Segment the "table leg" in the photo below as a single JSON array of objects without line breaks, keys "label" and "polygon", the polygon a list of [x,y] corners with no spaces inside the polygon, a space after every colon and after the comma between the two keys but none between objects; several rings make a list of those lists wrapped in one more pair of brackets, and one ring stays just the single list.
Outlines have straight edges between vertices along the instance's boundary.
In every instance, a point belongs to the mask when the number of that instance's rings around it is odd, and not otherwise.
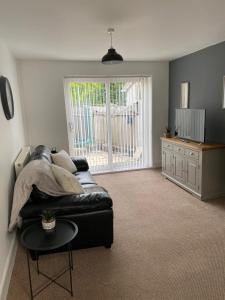
[{"label": "table leg", "polygon": [[71,244],[69,244],[68,247],[68,257],[69,265],[70,281],[70,286],[71,296],[73,296],[73,292],[72,279],[72,268],[73,270],[72,261],[72,255]]},{"label": "table leg", "polygon": [[71,265],[73,271],[74,268],[73,259],[72,246],[70,242],[70,247],[71,261]]},{"label": "table leg", "polygon": [[28,269],[29,279],[30,290],[31,300],[33,300],[34,296],[33,298],[32,282],[30,268],[29,254],[29,250],[26,250],[27,260]]},{"label": "table leg", "polygon": [[38,276],[40,272],[39,269],[39,256],[37,252],[35,252],[36,260],[36,264],[37,270]]}]

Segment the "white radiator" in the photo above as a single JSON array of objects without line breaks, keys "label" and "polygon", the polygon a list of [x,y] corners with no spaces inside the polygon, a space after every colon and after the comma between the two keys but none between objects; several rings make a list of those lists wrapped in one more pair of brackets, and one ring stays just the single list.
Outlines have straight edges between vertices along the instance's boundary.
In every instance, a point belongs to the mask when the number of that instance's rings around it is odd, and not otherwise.
[{"label": "white radiator", "polygon": [[24,147],[21,151],[17,158],[15,162],[15,168],[16,176],[17,178],[19,174],[24,167],[28,161],[30,157],[30,147]]}]

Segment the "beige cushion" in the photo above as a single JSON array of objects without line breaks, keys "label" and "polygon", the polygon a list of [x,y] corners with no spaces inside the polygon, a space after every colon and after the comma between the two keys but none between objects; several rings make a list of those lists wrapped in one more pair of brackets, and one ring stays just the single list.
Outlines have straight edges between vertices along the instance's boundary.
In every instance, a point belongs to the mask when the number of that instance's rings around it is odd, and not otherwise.
[{"label": "beige cushion", "polygon": [[55,178],[58,183],[63,189],[66,192],[68,192],[76,194],[80,194],[84,193],[84,190],[78,181],[75,177],[75,176],[65,169],[53,164],[52,163],[51,167]]},{"label": "beige cushion", "polygon": [[51,156],[54,163],[55,164],[67,170],[72,173],[76,172],[77,170],[76,166],[75,165],[70,157],[66,151],[62,150],[61,151],[55,154],[52,154]]}]

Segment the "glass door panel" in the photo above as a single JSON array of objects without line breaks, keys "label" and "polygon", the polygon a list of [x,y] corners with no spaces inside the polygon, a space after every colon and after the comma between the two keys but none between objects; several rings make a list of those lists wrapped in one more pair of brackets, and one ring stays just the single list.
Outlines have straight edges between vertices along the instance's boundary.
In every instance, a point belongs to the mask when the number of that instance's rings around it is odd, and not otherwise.
[{"label": "glass door panel", "polygon": [[110,83],[111,129],[112,127],[112,168],[115,170],[134,169],[144,167],[143,152],[144,142],[143,121],[144,116],[143,113],[143,97],[141,81],[133,79],[127,79],[125,80],[115,81]]},{"label": "glass door panel", "polygon": [[71,82],[69,85],[69,91],[70,95],[69,99],[70,123],[69,129],[70,131],[70,151],[73,156],[83,156],[87,158],[90,168],[94,172],[108,170],[109,163],[108,154],[108,137],[106,113],[106,86],[104,82]]}]

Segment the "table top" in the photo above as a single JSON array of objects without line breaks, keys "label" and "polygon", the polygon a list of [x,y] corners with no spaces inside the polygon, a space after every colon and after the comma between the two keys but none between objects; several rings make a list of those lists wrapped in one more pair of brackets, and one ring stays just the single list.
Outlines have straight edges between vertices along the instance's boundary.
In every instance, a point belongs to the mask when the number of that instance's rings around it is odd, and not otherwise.
[{"label": "table top", "polygon": [[65,245],[74,239],[78,232],[78,227],[74,222],[67,220],[60,219],[56,219],[56,226],[53,232],[46,232],[42,227],[41,221],[37,221],[30,225],[29,225],[22,231],[20,239],[23,246],[27,249],[37,251],[46,251],[56,249]]},{"label": "table top", "polygon": [[168,142],[175,143],[173,144],[178,144],[182,146],[187,146],[185,147],[191,148],[195,150],[206,151],[210,150],[221,149],[225,148],[225,144],[211,143],[200,143],[192,141],[186,140],[182,140],[181,138],[173,137],[169,138],[165,137],[161,137],[161,140]]}]

